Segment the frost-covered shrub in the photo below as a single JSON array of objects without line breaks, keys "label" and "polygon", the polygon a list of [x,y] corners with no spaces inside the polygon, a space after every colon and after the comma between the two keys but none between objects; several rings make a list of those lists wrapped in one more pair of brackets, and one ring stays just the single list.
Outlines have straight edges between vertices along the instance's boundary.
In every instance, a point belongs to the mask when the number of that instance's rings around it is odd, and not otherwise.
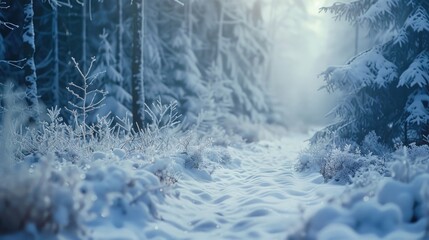
[{"label": "frost-covered shrub", "polygon": [[[60,109],[54,108],[47,111],[46,120],[42,120],[38,126],[25,127],[25,116],[22,121],[13,118],[8,109],[2,117],[7,123],[0,127],[0,168],[2,180],[0,184],[0,235],[13,235],[25,232],[36,237],[43,235],[54,235],[65,230],[78,231],[86,237],[89,233],[80,227],[83,223],[93,225],[110,223],[120,228],[128,219],[143,225],[149,220],[157,217],[156,203],[161,201],[167,186],[179,181],[180,172],[188,171],[185,167],[198,169],[189,170],[210,177],[209,172],[213,170],[211,163],[220,163],[227,160],[227,154],[219,154],[223,150],[206,152],[213,142],[207,137],[201,137],[191,130],[183,132],[176,116],[174,104],[164,105],[158,104],[156,109],[151,109],[152,123],[146,126],[139,132],[133,132],[129,118],[118,119],[116,126],[108,117],[99,118],[96,124],[66,124],[60,116]],[[85,126],[85,138],[81,133]],[[21,166],[21,170],[15,170],[16,166]]]},{"label": "frost-covered shrub", "polygon": [[342,148],[336,148],[332,149],[326,157],[324,164],[321,168],[321,173],[325,180],[325,181],[333,179],[337,182],[344,183],[349,183],[355,175],[358,170],[364,167],[367,167],[372,164],[376,164],[379,159],[377,157],[370,155],[362,155],[359,149],[352,150],[351,145],[347,145]]},{"label": "frost-covered shrub", "polygon": [[352,191],[351,195],[357,195],[357,198],[351,196],[352,202],[344,202],[340,204],[332,204],[324,207],[318,211],[305,221],[301,229],[289,236],[288,239],[399,239],[422,239],[427,236],[427,223],[429,219],[429,174],[421,174],[412,181],[408,183],[404,183],[391,179],[387,179],[381,184],[374,194],[364,195]]},{"label": "frost-covered shrub", "polygon": [[[40,138],[26,139],[27,133],[36,132],[35,128],[23,129],[22,125],[26,123],[28,118],[25,113],[20,95],[8,90],[3,98],[4,104],[3,123],[0,127],[0,174],[1,178],[0,185],[0,235],[8,234],[24,230],[32,234],[40,232],[55,233],[64,229],[77,229],[79,224],[79,213],[82,208],[80,194],[76,191],[79,177],[76,171],[69,168],[54,167],[53,162],[54,155],[48,155],[44,157],[34,154],[30,155],[32,148],[27,148],[26,141],[33,141],[31,147],[36,146]],[[24,154],[30,154],[24,159]],[[24,161],[16,161],[17,158]]]},{"label": "frost-covered shrub", "polygon": [[69,161],[75,161],[73,152],[78,152],[82,153],[80,145],[80,138],[76,136],[73,128],[64,123],[59,115],[61,111],[57,108],[48,110],[48,120],[41,122],[38,128],[25,128],[21,131],[16,133],[15,140],[16,149],[15,150],[17,159],[21,159],[30,154],[38,153],[45,156],[51,153],[60,156]]},{"label": "frost-covered shrub", "polygon": [[346,145],[343,149],[339,148],[335,148],[331,150],[324,160],[324,164],[321,168],[320,172],[325,179],[326,180],[334,179],[338,182],[342,181],[350,175],[355,171],[362,165],[360,157],[360,152],[353,152],[350,145]]},{"label": "frost-covered shrub", "polygon": [[301,152],[298,157],[298,161],[295,167],[297,171],[312,170],[320,171],[323,166],[325,166],[326,161],[331,153],[333,149],[339,148],[340,149],[344,148],[348,145],[350,149],[357,149],[358,147],[357,143],[347,139],[341,138],[338,135],[335,131],[326,130],[318,132],[309,140],[310,146]]},{"label": "frost-covered shrub", "polygon": [[320,139],[314,143],[307,149],[300,153],[297,164],[295,166],[296,171],[313,170],[320,171],[325,180],[326,181],[333,180],[339,183],[351,183],[353,178],[355,177],[358,172],[363,172],[370,168],[376,168],[378,172],[383,172],[385,167],[384,160],[376,155],[372,155],[370,151],[368,154],[363,154],[360,149],[355,143],[351,143],[338,141],[340,145],[334,145],[331,141]]},{"label": "frost-covered shrub", "polygon": [[[96,152],[109,152],[113,150],[124,151],[128,155],[145,155],[144,161],[151,163],[155,162],[158,158],[184,153],[192,157],[195,167],[200,167],[201,157],[201,152],[212,144],[212,140],[208,137],[200,136],[194,131],[190,130],[183,132],[176,108],[176,102],[165,105],[159,101],[151,108],[147,108],[148,114],[152,119],[150,124],[141,129],[137,132],[133,131],[131,122],[129,118],[118,119],[116,124],[107,116],[99,118],[96,123],[89,125],[67,125],[60,116],[61,109],[56,108],[48,109],[45,120],[41,121],[37,128],[24,127],[12,132],[13,136],[10,140],[14,146],[14,150],[17,160],[21,161],[34,154],[45,156],[51,154],[55,155],[55,161],[72,163],[82,167],[89,165]],[[82,137],[82,127],[86,127],[86,138]]]},{"label": "frost-covered shrub", "polygon": [[363,153],[367,154],[371,154],[379,156],[383,156],[391,152],[391,151],[387,146],[382,143],[381,144],[381,139],[374,131],[370,131],[364,138],[361,144],[361,148]]},{"label": "frost-covered shrub", "polygon": [[356,172],[356,176],[352,179],[353,185],[359,188],[351,188],[341,199],[323,208],[306,220],[301,229],[290,236],[289,239],[365,239],[370,238],[370,234],[383,239],[426,239],[428,235],[429,209],[429,147],[425,145],[421,146],[413,144],[407,147],[403,146],[388,156],[392,158],[387,160],[381,167],[381,161],[377,161],[379,166],[370,164],[369,167],[362,167]]},{"label": "frost-covered shrub", "polygon": [[429,146],[425,145],[419,146],[412,144],[407,147],[403,147],[394,152],[393,155],[394,160],[391,165],[392,174],[395,179],[404,182],[408,182],[417,176],[423,173],[429,173]]},{"label": "frost-covered shrub", "polygon": [[30,172],[23,166],[19,169],[11,169],[8,171],[2,171],[2,181],[0,181],[0,235],[9,234],[21,231],[26,231],[32,234],[43,233],[48,233],[55,234],[64,229],[73,230],[79,230],[79,224],[81,219],[80,215],[83,205],[83,201],[77,189],[78,177],[75,171],[60,171],[52,169],[45,164],[40,164],[30,168]]},{"label": "frost-covered shrub", "polygon": [[87,205],[89,205],[86,213],[90,223],[92,218],[96,221],[100,218],[107,218],[111,223],[117,227],[121,227],[127,219],[133,218],[133,221],[138,220],[143,224],[149,219],[158,217],[156,206],[156,201],[162,200],[164,195],[163,186],[155,175],[144,169],[129,169],[125,166],[120,166],[113,164],[108,164],[111,166],[105,166],[101,161],[96,167],[92,168],[86,173],[80,188],[80,192],[85,195],[87,199],[95,199]]},{"label": "frost-covered shrub", "polygon": [[113,126],[112,121],[106,117],[100,118],[96,124],[88,126],[87,133],[89,133],[86,138],[82,138],[80,127],[74,127],[65,123],[60,115],[61,108],[47,109],[47,120],[42,120],[37,128],[29,128],[27,127],[20,131],[15,133],[14,140],[16,157],[20,160],[31,154],[38,154],[45,156],[52,154],[56,155],[55,161],[65,161],[80,165],[85,165],[87,161],[91,158],[92,153],[95,151],[118,148],[124,145],[124,138],[120,127]]},{"label": "frost-covered shrub", "polygon": [[383,177],[390,175],[390,170],[388,164],[378,161],[377,162],[360,168],[356,171],[354,177],[351,178],[352,186],[356,189],[361,188],[365,189],[372,188],[379,182],[380,182]]},{"label": "frost-covered shrub", "polygon": [[[374,131],[369,132],[360,144],[347,139],[340,138],[335,132],[327,131],[317,133],[311,140],[310,146],[298,155],[298,161],[295,167],[297,171],[303,171],[308,169],[313,170],[320,171],[326,181],[333,180],[340,183],[351,183],[355,180],[359,181],[358,185],[369,185],[368,179],[373,177],[377,178],[381,175],[388,175],[390,171],[388,163],[391,159],[391,151],[387,146],[380,142],[380,137],[378,137]],[[364,176],[368,178],[363,179]]]},{"label": "frost-covered shrub", "polygon": [[300,153],[298,157],[298,160],[295,166],[295,170],[300,171],[300,172],[306,170],[316,171],[320,171],[321,169],[325,164],[326,159],[329,154],[328,143],[325,141],[321,140],[315,144],[313,144],[309,147],[301,152]]},{"label": "frost-covered shrub", "polygon": [[[131,134],[126,137],[130,138],[124,144],[124,148],[132,152],[143,152],[147,155],[152,156],[172,154],[183,151],[183,144],[182,142],[195,137],[192,131],[182,132],[182,127],[177,109],[177,102],[172,102],[166,105],[159,100],[151,104],[153,106],[146,106],[145,110],[150,119],[149,120],[150,123],[140,129],[136,133],[131,130]],[[131,128],[130,124],[123,124],[125,129]]]},{"label": "frost-covered shrub", "polygon": [[7,172],[2,172],[3,178],[0,184],[0,236],[5,235],[13,236],[18,233],[23,232],[35,236],[53,236],[66,230],[77,235],[87,238],[89,233],[82,225],[112,224],[117,227],[123,226],[126,221],[138,222],[142,227],[151,219],[158,218],[156,204],[164,199],[166,185],[161,183],[156,175],[146,170],[147,166],[139,166],[129,160],[108,159],[106,153],[103,158],[94,160],[89,169],[82,169],[68,163],[62,163],[51,167],[47,164],[55,161],[45,161],[34,159],[32,165],[20,164],[21,170],[12,169]]}]

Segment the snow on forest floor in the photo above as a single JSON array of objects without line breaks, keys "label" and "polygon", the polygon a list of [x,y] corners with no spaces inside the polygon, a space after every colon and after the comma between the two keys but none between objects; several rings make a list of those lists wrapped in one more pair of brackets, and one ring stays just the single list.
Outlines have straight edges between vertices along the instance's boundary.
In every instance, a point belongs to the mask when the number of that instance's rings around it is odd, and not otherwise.
[{"label": "snow on forest floor", "polygon": [[158,219],[148,222],[145,226],[133,225],[133,222],[127,222],[121,229],[111,226],[101,225],[92,229],[92,236],[96,239],[230,239],[283,239],[297,227],[302,224],[303,214],[307,214],[321,207],[325,201],[332,197],[338,196],[344,190],[344,186],[323,184],[323,179],[319,173],[299,173],[294,170],[294,165],[299,151],[305,147],[307,135],[295,135],[284,139],[273,141],[264,141],[236,147],[227,147],[231,158],[231,163],[215,170],[210,177],[206,176],[184,173],[173,188],[178,194],[170,194],[161,202],[157,203]]}]

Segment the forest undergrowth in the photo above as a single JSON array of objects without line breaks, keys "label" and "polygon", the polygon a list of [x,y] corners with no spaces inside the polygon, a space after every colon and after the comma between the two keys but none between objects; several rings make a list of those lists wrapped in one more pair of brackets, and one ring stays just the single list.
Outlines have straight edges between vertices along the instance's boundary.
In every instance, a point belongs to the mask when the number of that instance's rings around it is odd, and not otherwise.
[{"label": "forest undergrowth", "polygon": [[364,139],[361,145],[349,140],[332,137],[318,140],[302,151],[295,166],[296,170],[301,172],[312,171],[319,171],[326,183],[335,184],[346,184],[346,190],[340,198],[331,200],[326,206],[317,211],[304,221],[300,229],[299,229],[287,239],[329,239],[334,236],[346,239],[358,239],[364,236],[373,239],[426,239],[429,235],[429,149],[428,145],[417,145],[413,143],[406,146],[398,142],[393,149],[381,143],[380,138],[374,132],[370,132]]},{"label": "forest undergrowth", "polygon": [[[4,93],[2,97],[2,124],[0,135],[1,172],[2,180],[0,184],[0,234],[7,235],[22,234],[30,238],[38,236],[51,237],[60,232],[67,232],[76,238],[84,238],[88,237],[84,224],[97,222],[101,218],[108,218],[117,226],[131,218],[143,222],[158,218],[155,204],[161,201],[166,194],[178,194],[171,189],[185,171],[191,171],[208,178],[218,165],[230,161],[225,146],[213,144],[215,140],[208,133],[205,137],[195,128],[184,127],[180,120],[176,103],[163,104],[160,100],[145,108],[146,113],[150,118],[150,123],[134,129],[131,118],[120,118],[110,115],[99,117],[95,123],[88,123],[85,116],[103,104],[103,92],[96,90],[88,90],[91,86],[91,78],[84,79],[89,75],[81,73],[86,87],[84,96],[72,91],[82,101],[70,104],[69,109],[52,108],[39,115],[40,121],[31,123],[22,99],[25,94],[14,90],[12,85],[4,85]],[[68,124],[61,116],[62,111],[72,112],[73,120]],[[80,86],[70,85],[76,88]]]}]

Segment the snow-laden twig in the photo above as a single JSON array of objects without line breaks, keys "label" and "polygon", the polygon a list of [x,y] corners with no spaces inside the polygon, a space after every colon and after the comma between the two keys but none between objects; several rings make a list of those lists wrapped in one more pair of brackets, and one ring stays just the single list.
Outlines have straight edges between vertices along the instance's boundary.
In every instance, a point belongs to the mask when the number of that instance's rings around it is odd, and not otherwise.
[{"label": "snow-laden twig", "polygon": [[71,101],[68,102],[72,109],[66,108],[74,117],[76,125],[81,128],[81,131],[84,142],[86,141],[87,130],[90,130],[90,127],[86,124],[88,113],[89,113],[104,106],[103,103],[108,93],[104,90],[96,89],[90,90],[94,83],[94,81],[97,77],[105,72],[100,72],[90,75],[96,58],[92,57],[89,67],[86,72],[80,68],[79,63],[72,56],[72,60],[75,66],[75,67],[82,79],[82,87],[73,82],[69,83],[69,86],[65,89],[78,100],[78,104]]},{"label": "snow-laden twig", "polygon": [[174,1],[182,6],[184,6],[184,3],[178,0],[174,0]]},{"label": "snow-laden twig", "polygon": [[[182,2],[183,1],[178,0],[172,0],[182,6],[186,5]],[[131,0],[131,4],[133,4],[134,0]],[[80,2],[77,0],[76,0],[76,1]]]},{"label": "snow-laden twig", "polygon": [[178,102],[174,101],[167,105],[162,104],[161,99],[156,100],[158,101],[152,103],[152,108],[145,104],[145,111],[149,116],[153,123],[149,127],[156,129],[160,131],[164,129],[164,128],[173,127],[179,124],[180,120],[181,114],[178,113],[177,108],[177,103]]},{"label": "snow-laden twig", "polygon": [[1,25],[11,30],[15,30],[15,29],[19,28],[19,25],[14,24],[14,23],[2,21],[0,19],[0,25]]},{"label": "snow-laden twig", "polygon": [[[65,1],[57,0],[47,0],[50,5],[53,6],[61,7],[64,6],[71,8],[72,8],[72,5],[70,0]],[[79,1],[77,0],[75,1],[79,3]]]},{"label": "snow-laden twig", "polygon": [[7,5],[7,3],[3,1],[0,0],[0,9],[7,9],[11,6],[9,5]]},{"label": "snow-laden twig", "polygon": [[0,60],[0,63],[5,63],[11,65],[11,66],[16,67],[20,69],[23,69],[24,67],[23,65],[19,65],[21,64],[27,60],[25,57],[24,59],[16,60]]},{"label": "snow-laden twig", "polygon": [[[11,30],[13,30],[17,28],[19,28],[19,26],[13,23],[0,20],[0,25],[2,25]],[[5,2],[1,0],[0,1],[0,9],[7,9],[11,6],[9,5]]]}]

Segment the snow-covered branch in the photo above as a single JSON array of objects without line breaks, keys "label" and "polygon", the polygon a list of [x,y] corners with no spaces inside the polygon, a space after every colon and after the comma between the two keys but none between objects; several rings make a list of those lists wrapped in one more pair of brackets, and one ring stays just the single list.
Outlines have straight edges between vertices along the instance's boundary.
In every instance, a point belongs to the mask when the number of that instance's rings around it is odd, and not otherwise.
[{"label": "snow-covered branch", "polygon": [[16,30],[14,29],[19,28],[19,26],[15,24],[10,22],[2,21],[0,19],[0,25],[1,25],[11,30]]},{"label": "snow-covered branch", "polygon": [[82,79],[82,87],[73,82],[69,83],[69,86],[66,88],[68,92],[78,100],[77,104],[69,100],[70,109],[66,107],[66,109],[75,117],[75,122],[82,126],[82,136],[85,142],[87,131],[89,129],[86,123],[88,115],[88,113],[100,108],[104,105],[103,103],[106,98],[107,91],[97,89],[93,90],[90,90],[94,83],[94,79],[104,72],[99,73],[89,76],[92,70],[96,58],[92,57],[90,65],[86,72],[80,68],[79,63],[72,57],[73,62],[75,67]]},{"label": "snow-covered branch", "polygon": [[22,69],[24,68],[24,65],[20,65],[22,64],[27,60],[25,57],[24,59],[16,60],[0,60],[0,63],[5,63],[17,68]]},{"label": "snow-covered branch", "polygon": [[3,1],[0,0],[0,9],[7,9],[11,6],[9,5],[7,5],[7,3]]},{"label": "snow-covered branch", "polygon": [[178,0],[174,0],[174,1],[182,6],[184,6],[184,3]]}]

